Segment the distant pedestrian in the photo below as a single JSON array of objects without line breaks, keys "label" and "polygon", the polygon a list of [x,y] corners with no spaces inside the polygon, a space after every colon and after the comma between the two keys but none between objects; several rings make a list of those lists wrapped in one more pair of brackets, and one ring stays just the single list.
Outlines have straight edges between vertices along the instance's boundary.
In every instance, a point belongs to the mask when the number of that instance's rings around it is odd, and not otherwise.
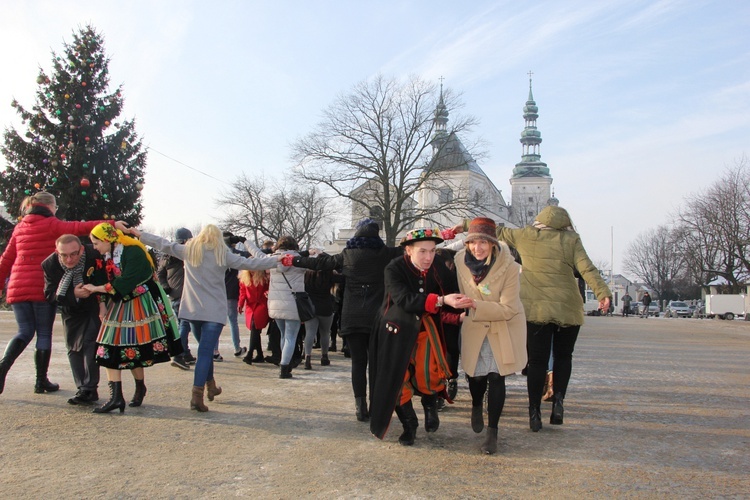
[{"label": "distant pedestrian", "polygon": [[632,298],[626,291],[626,293],[622,298],[623,307],[622,311],[624,317],[628,317],[630,313],[630,308],[632,300]]},{"label": "distant pedestrian", "polygon": [[649,307],[652,301],[652,299],[648,291],[645,291],[643,296],[641,300],[642,306],[641,314],[641,318],[648,318],[649,314]]}]

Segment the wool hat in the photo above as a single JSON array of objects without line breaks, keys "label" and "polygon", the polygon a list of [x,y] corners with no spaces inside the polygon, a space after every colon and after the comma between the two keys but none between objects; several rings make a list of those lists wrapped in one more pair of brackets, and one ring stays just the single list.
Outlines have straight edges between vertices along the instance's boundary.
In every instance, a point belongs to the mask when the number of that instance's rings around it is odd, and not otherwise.
[{"label": "wool hat", "polygon": [[357,223],[355,232],[354,237],[358,237],[375,238],[379,237],[379,225],[373,220],[369,218],[366,218]]},{"label": "wool hat", "polygon": [[488,241],[495,245],[499,245],[496,235],[496,223],[492,219],[484,217],[477,217],[470,222],[467,234],[464,240],[465,243],[476,240],[481,239]]},{"label": "wool hat", "polygon": [[440,230],[436,228],[435,229],[429,228],[417,228],[419,229],[414,229],[407,232],[400,242],[400,246],[407,246],[419,241],[434,241],[437,243],[441,243],[444,241],[441,237]]},{"label": "wool hat", "polygon": [[179,243],[184,243],[190,239],[194,237],[192,233],[188,228],[181,227],[176,230],[174,236],[174,240]]}]

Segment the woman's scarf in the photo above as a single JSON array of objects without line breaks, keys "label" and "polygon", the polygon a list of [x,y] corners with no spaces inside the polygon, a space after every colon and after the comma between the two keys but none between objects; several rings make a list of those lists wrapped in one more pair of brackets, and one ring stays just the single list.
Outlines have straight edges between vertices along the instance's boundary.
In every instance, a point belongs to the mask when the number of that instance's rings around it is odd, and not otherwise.
[{"label": "woman's scarf", "polygon": [[496,253],[493,251],[491,260],[489,264],[486,263],[486,259],[480,260],[476,259],[467,248],[465,254],[464,262],[471,273],[475,283],[476,284],[480,283],[487,275],[490,269],[495,262],[496,258]]},{"label": "woman's scarf", "polygon": [[75,267],[71,268],[66,267],[61,257],[58,255],[59,262],[63,269],[64,273],[61,279],[56,292],[56,297],[64,297],[67,293],[71,284],[75,287],[83,283],[83,274],[86,258],[85,247],[81,246],[80,249],[81,254],[78,262]]},{"label": "woman's scarf", "polygon": [[346,247],[348,249],[366,248],[378,250],[382,248],[386,245],[380,237],[353,237],[347,240]]},{"label": "woman's scarf", "polygon": [[92,229],[90,234],[100,240],[112,243],[119,243],[124,246],[137,246],[144,252],[153,270],[155,267],[152,257],[143,244],[138,240],[126,235],[119,230],[115,229],[115,227],[108,223],[100,223]]}]

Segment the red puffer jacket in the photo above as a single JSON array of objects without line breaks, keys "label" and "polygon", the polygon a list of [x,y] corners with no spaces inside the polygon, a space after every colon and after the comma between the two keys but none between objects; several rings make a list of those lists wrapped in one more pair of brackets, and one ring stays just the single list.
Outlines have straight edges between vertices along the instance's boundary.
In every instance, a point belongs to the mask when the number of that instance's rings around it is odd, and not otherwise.
[{"label": "red puffer jacket", "polygon": [[61,220],[53,216],[47,216],[36,214],[27,214],[15,227],[11,238],[4,252],[0,257],[0,290],[5,288],[6,280],[10,276],[7,286],[6,302],[10,304],[20,302],[44,302],[44,274],[41,265],[43,260],[55,251],[55,240],[63,234],[88,235],[94,227],[103,221],[70,222]]}]

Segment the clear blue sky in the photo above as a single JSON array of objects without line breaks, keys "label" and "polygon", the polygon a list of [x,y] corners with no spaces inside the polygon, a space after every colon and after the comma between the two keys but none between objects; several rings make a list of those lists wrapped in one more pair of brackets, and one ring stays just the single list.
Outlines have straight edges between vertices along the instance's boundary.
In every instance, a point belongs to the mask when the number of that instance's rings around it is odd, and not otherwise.
[{"label": "clear blue sky", "polygon": [[113,85],[124,83],[125,117],[136,117],[137,129],[148,146],[212,176],[207,177],[154,152],[150,153],[144,193],[145,227],[155,230],[213,222],[219,214],[214,200],[238,174],[280,176],[292,173],[289,144],[312,129],[337,94],[378,73],[396,77],[415,74],[433,82],[444,76],[446,86],[463,94],[466,112],[482,121],[466,142],[479,138],[487,142],[489,157],[480,164],[510,202],[509,176],[521,153],[522,108],[528,94],[528,70],[534,71],[534,95],[539,106],[542,160],[549,164],[556,196],[569,209],[592,259],[610,262],[611,227],[614,233],[615,273],[622,272],[621,259],[630,241],[642,230],[671,222],[685,198],[718,178],[724,169],[750,153],[750,2],[740,0],[714,1],[496,1],[263,1],[0,1],[0,68],[0,125],[19,125],[10,102],[14,97],[27,107],[32,104],[38,66],[51,69],[51,50],[60,51],[75,27],[91,23],[104,34]]}]

